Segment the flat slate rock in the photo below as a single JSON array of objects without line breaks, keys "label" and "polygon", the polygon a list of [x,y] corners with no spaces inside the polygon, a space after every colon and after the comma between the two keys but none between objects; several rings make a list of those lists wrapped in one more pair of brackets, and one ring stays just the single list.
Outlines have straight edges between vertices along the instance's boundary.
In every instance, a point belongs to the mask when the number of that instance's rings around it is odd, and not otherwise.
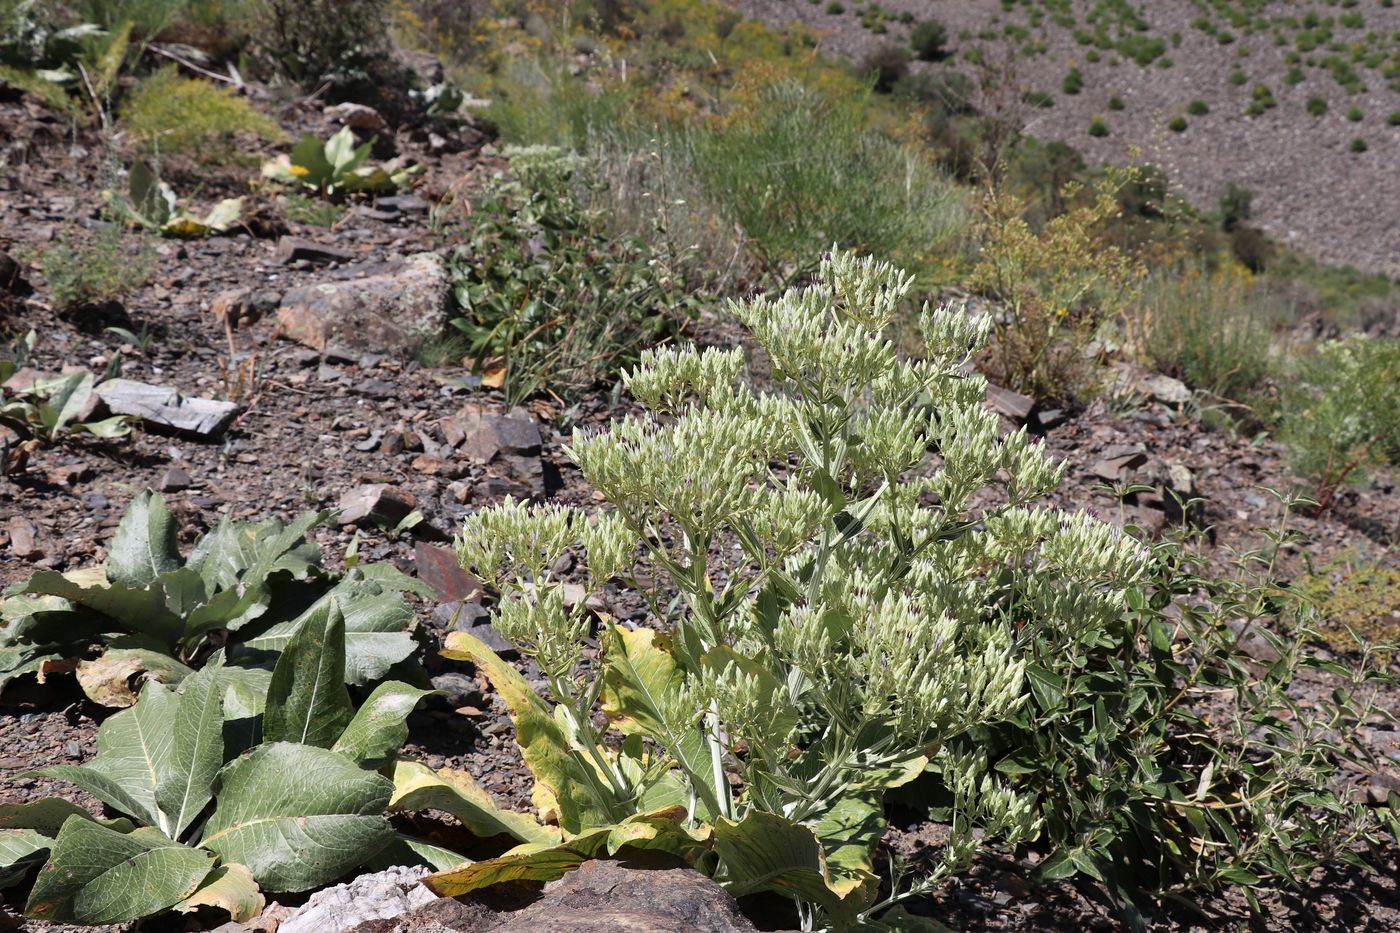
[{"label": "flat slate rock", "polygon": [[214,437],[223,433],[231,423],[241,408],[237,403],[196,397],[184,397],[175,387],[155,385],[120,378],[106,381],[96,387],[95,393],[113,414],[138,417],[148,424],[205,437]]}]

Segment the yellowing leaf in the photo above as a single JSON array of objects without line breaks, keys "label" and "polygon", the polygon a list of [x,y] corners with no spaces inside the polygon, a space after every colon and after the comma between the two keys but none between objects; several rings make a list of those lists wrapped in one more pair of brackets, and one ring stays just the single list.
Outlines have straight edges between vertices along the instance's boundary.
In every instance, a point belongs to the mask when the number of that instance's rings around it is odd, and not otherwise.
[{"label": "yellowing leaf", "polygon": [[466,772],[445,769],[436,771],[416,762],[397,761],[393,770],[394,793],[389,804],[390,810],[402,811],[424,809],[440,810],[456,817],[474,834],[485,838],[505,833],[525,843],[556,844],[562,839],[559,829],[542,826],[526,815],[500,809],[485,790]]},{"label": "yellowing leaf", "polygon": [[233,922],[244,922],[261,915],[265,905],[265,900],[251,872],[247,867],[237,863],[225,863],[211,873],[199,889],[179,903],[173,909],[180,913],[192,913],[203,907],[211,907],[225,910]]}]

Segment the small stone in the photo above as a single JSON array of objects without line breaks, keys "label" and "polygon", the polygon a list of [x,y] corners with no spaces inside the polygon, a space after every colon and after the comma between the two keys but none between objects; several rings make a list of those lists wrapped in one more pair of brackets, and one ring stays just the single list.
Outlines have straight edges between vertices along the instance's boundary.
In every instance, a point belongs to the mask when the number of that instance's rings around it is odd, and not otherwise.
[{"label": "small stone", "polygon": [[1172,377],[1161,374],[1154,374],[1143,377],[1140,384],[1144,393],[1154,400],[1174,408],[1179,408],[1189,403],[1194,399],[1194,395],[1184,383]]},{"label": "small stone", "polygon": [[276,261],[283,264],[289,264],[299,261],[318,263],[348,262],[354,259],[355,255],[352,251],[299,237],[283,236],[278,239],[275,256]]},{"label": "small stone", "polygon": [[454,551],[419,541],[415,545],[414,556],[418,577],[432,588],[438,599],[445,603],[454,603],[474,597],[482,591],[482,585],[477,579],[461,567]]},{"label": "small stone", "polygon": [[53,468],[47,471],[48,480],[55,485],[64,486],[72,486],[90,479],[92,475],[92,469],[87,464],[70,464]]},{"label": "small stone", "polygon": [[159,480],[157,486],[158,490],[162,492],[176,492],[188,489],[193,485],[193,480],[186,471],[178,467],[171,467],[165,471]]},{"label": "small stone", "polygon": [[5,526],[10,540],[10,551],[17,557],[24,559],[35,559],[43,556],[44,552],[38,540],[39,534],[37,526],[28,519],[22,516],[12,516]]},{"label": "small stone", "polygon": [[360,524],[370,521],[395,525],[412,512],[416,506],[416,499],[410,494],[393,488],[386,484],[366,484],[347,491],[340,498],[338,505],[339,513],[335,519],[345,525]]},{"label": "small stone", "polygon": [[345,884],[336,885],[313,894],[305,905],[281,923],[278,933],[322,933],[355,929],[369,921],[396,917],[436,900],[438,896],[419,882],[430,871],[421,867],[397,867],[359,877]]},{"label": "small stone", "polygon": [[459,479],[469,472],[467,465],[424,454],[420,454],[412,460],[410,466],[414,471],[424,475],[439,476],[450,479]]},{"label": "small stone", "polygon": [[249,288],[236,288],[220,292],[214,299],[208,311],[211,315],[235,329],[253,324],[275,309],[282,299],[279,292],[267,290],[256,290]]},{"label": "small stone", "polygon": [[1028,418],[1035,404],[1035,400],[1028,396],[988,383],[986,401],[987,405],[996,412],[1014,421],[1023,422]]},{"label": "small stone", "polygon": [[352,102],[345,102],[324,108],[323,115],[329,120],[355,129],[377,134],[387,133],[388,128],[383,116],[375,109],[366,105]]}]

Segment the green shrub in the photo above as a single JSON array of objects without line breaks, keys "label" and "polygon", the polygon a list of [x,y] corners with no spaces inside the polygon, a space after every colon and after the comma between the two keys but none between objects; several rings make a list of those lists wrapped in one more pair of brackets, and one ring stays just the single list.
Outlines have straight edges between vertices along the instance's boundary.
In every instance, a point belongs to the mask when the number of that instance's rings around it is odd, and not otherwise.
[{"label": "green shrub", "polygon": [[257,668],[268,653],[281,652],[305,618],[326,612],[332,604],[350,619],[345,636],[349,654],[342,683],[365,685],[379,680],[412,655],[418,645],[409,631],[414,616],[401,592],[427,593],[423,585],[388,566],[359,568],[343,574],[320,567],[318,547],[305,536],[312,528],[330,518],[331,512],[307,513],[289,524],[276,520],[255,524],[225,520],[198,541],[188,556],[182,558],[176,546],[176,522],[161,496],[147,492],[135,496],[109,546],[107,563],[98,574],[77,581],[46,570],[34,575],[3,603],[3,617],[12,624],[0,630],[0,685],[47,662],[91,658],[77,663],[77,680],[91,700],[102,705],[126,707],[137,701],[129,680],[137,673],[173,686],[221,649],[230,662]]},{"label": "green shrub", "polygon": [[1140,354],[1148,365],[1216,398],[1247,404],[1260,395],[1273,371],[1271,339],[1272,311],[1271,298],[1263,289],[1226,270],[1213,274],[1190,266],[1179,273],[1163,273],[1150,277],[1134,310],[1134,329]]},{"label": "green shrub", "polygon": [[246,99],[236,97],[230,89],[201,80],[181,78],[173,64],[142,80],[121,105],[120,114],[123,125],[139,152],[152,155],[187,154],[211,161],[226,162],[234,155],[233,138],[236,133],[246,133],[270,141],[279,141],[285,136],[275,122],[255,109]]},{"label": "green shrub", "polygon": [[1339,486],[1360,478],[1368,468],[1381,464],[1400,462],[1400,341],[1357,336],[1344,340],[1327,342],[1296,359],[1293,378],[1287,381],[1280,435],[1291,452],[1293,468],[1317,484],[1319,500],[1325,507]]},{"label": "green shrub", "polygon": [[1023,96],[1023,100],[1028,104],[1036,108],[1045,109],[1053,107],[1054,103],[1054,98],[1049,92],[1041,91],[1028,91]]},{"label": "green shrub", "polygon": [[1349,146],[1349,150],[1354,153],[1362,153],[1367,151],[1369,147],[1365,139],[1358,137],[1351,140]]},{"label": "green shrub", "polygon": [[1326,113],[1328,109],[1327,101],[1323,98],[1314,96],[1308,99],[1305,106],[1308,113],[1313,116],[1320,116]]},{"label": "green shrub", "polygon": [[1188,127],[1188,122],[1183,116],[1177,115],[1170,120],[1167,125],[1172,132],[1179,133],[1184,132]]},{"label": "green shrub", "polygon": [[1237,261],[1256,274],[1264,272],[1272,262],[1275,255],[1274,246],[1267,236],[1256,227],[1239,223],[1230,233],[1230,245],[1232,254]]},{"label": "green shrub", "polygon": [[910,42],[916,56],[922,61],[938,61],[947,56],[948,33],[945,26],[937,20],[929,19],[919,23],[911,32]]},{"label": "green shrub", "polygon": [[1284,83],[1290,86],[1300,84],[1305,78],[1304,74],[1301,68],[1294,66],[1289,69],[1283,79]]},{"label": "green shrub", "polygon": [[1087,131],[1090,136],[1098,138],[1107,137],[1110,132],[1108,127],[1102,116],[1096,114],[1091,120]]},{"label": "green shrub", "polygon": [[53,305],[61,311],[69,312],[97,306],[116,300],[148,281],[155,271],[157,262],[153,248],[143,237],[126,237],[119,224],[108,223],[91,232],[81,232],[71,228],[60,235],[56,242],[41,253],[39,262]]},{"label": "green shrub", "polygon": [[191,0],[81,0],[79,7],[79,21],[94,23],[109,31],[118,29],[124,23],[131,23],[135,32],[144,39],[152,39],[189,7]]},{"label": "green shrub", "polygon": [[1194,99],[1187,106],[1187,113],[1194,116],[1201,116],[1209,113],[1209,106],[1204,100]]},{"label": "green shrub", "polygon": [[674,335],[684,322],[674,309],[682,303],[670,256],[650,248],[639,238],[618,239],[606,235],[602,217],[575,193],[575,185],[587,186],[586,166],[573,154],[546,147],[506,150],[519,181],[493,180],[473,215],[468,242],[456,251],[449,263],[461,316],[451,322],[466,336],[476,369],[502,386],[511,406],[542,389],[571,400],[616,370],[616,365],[633,362],[642,349]]},{"label": "green shrub", "polygon": [[1084,84],[1083,76],[1077,67],[1072,67],[1062,81],[1061,87],[1063,92],[1068,95],[1077,95],[1082,91]]},{"label": "green shrub", "polygon": [[1115,95],[1115,96],[1109,98],[1107,104],[1107,108],[1112,111],[1121,111],[1125,109],[1125,104],[1121,97]]},{"label": "green shrub", "polygon": [[1391,126],[1400,126],[1400,109],[1392,112],[1387,116],[1387,124]]},{"label": "green shrub", "polygon": [[908,75],[909,71],[908,55],[903,49],[892,45],[886,45],[870,51],[861,61],[860,72],[872,80],[874,89],[877,93],[890,93],[898,83]]},{"label": "green shrub", "polygon": [[1251,218],[1254,192],[1231,181],[1219,195],[1217,203],[1223,229],[1230,231]]},{"label": "green shrub", "polygon": [[838,15],[845,12],[845,5],[838,0],[831,0],[826,5],[825,12],[831,15]]},{"label": "green shrub", "polygon": [[1278,105],[1272,93],[1271,89],[1264,85],[1259,85],[1253,90],[1251,102],[1246,109],[1246,114],[1250,116],[1258,116]]},{"label": "green shrub", "polygon": [[[926,362],[901,364],[884,335],[912,282],[892,268],[839,255],[826,259],[812,287],[730,306],[774,368],[774,390],[760,393],[741,380],[743,350],[664,350],[648,353],[626,383],[648,411],[597,435],[576,435],[569,452],[587,479],[617,510],[593,516],[569,507],[506,504],[467,518],[457,545],[460,562],[500,594],[496,628],[539,666],[547,693],[542,698],[481,642],[460,632],[448,638],[447,655],[471,660],[509,701],[521,731],[538,798],[552,800],[565,833],[587,837],[617,823],[650,825],[646,846],[670,850],[750,891],[774,890],[797,899],[814,929],[851,929],[879,898],[875,861],[886,791],[915,777],[951,736],[1014,714],[1002,699],[1024,689],[1019,658],[1008,651],[1017,629],[971,578],[958,582],[942,568],[990,561],[1007,588],[1051,592],[1079,607],[1036,621],[1072,638],[1119,609],[1119,593],[1141,573],[1137,547],[1082,513],[1043,520],[1023,505],[1056,485],[1062,471],[1022,435],[998,439],[993,415],[981,409],[982,382],[958,374],[986,327],[956,310],[923,315]],[[1001,793],[1002,778],[974,757],[941,760],[962,814],[931,878],[894,891],[882,907],[941,883],[986,842],[1028,839],[1030,801]],[[589,618],[562,601],[563,584],[550,569],[566,551],[585,557],[588,593],[629,572],[639,550],[656,575],[655,627],[605,626],[593,675],[583,665]],[[1009,479],[1001,498],[977,527],[961,520],[962,508],[1001,469]],[[498,867],[482,861],[467,871],[440,875],[436,890],[455,894]],[[567,870],[556,850],[527,856],[547,878]],[[946,460],[931,476],[917,470],[932,443]],[[619,743],[606,734],[609,724],[635,737]],[[683,804],[647,818],[663,799]],[[1040,563],[1027,560],[1044,539],[1047,549]],[[1054,555],[1097,555],[1071,564]]]},{"label": "green shrub", "polygon": [[1248,77],[1242,70],[1235,70],[1229,75],[1229,80],[1232,85],[1241,86],[1248,82]]},{"label": "green shrub", "polygon": [[375,69],[389,58],[388,9],[386,0],[257,0],[260,4],[257,37],[282,73],[308,89],[327,82],[339,89],[368,85],[378,76]]}]

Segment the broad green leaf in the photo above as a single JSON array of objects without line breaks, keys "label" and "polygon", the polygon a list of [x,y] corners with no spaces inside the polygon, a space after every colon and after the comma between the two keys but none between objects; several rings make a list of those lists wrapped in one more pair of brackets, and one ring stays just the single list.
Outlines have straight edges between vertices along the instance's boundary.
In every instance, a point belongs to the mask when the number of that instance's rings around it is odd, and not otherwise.
[{"label": "broad green leaf", "polygon": [[162,497],[148,490],[137,495],[128,507],[108,548],[107,576],[113,583],[135,588],[145,587],[161,575],[178,569],[181,565],[176,536],[176,524]]},{"label": "broad green leaf", "polygon": [[408,738],[407,719],[422,698],[434,692],[418,689],[397,681],[388,681],[379,685],[362,704],[331,750],[341,753],[363,765],[382,763],[396,755]]},{"label": "broad green leaf", "polygon": [[690,833],[681,826],[686,814],[683,806],[650,813],[637,814],[618,824],[595,826],[561,843],[549,844],[528,843],[516,847],[498,858],[476,862],[424,878],[424,884],[442,896],[458,896],[503,882],[520,881],[546,882],[554,880],[575,869],[585,861],[603,855],[614,855],[625,846],[665,850],[682,857],[695,856],[704,850],[706,833]]},{"label": "broad green leaf", "polygon": [[84,924],[123,923],[167,910],[194,891],[215,865],[212,854],[173,843],[154,834],[122,834],[78,816],[66,820],[53,846],[48,863],[39,871],[25,911],[29,918]]},{"label": "broad green leaf", "polygon": [[92,818],[85,809],[63,798],[57,797],[48,797],[31,803],[0,805],[0,829],[25,829],[34,830],[50,837],[56,836],[65,821],[73,815]]},{"label": "broad green leaf", "polygon": [[149,682],[143,687],[138,704],[109,717],[98,730],[96,758],[82,766],[58,765],[43,769],[39,773],[76,784],[113,807],[170,835],[173,828],[171,821],[159,808],[156,801],[156,787],[169,771],[173,747],[174,732],[172,728],[179,702],[175,694],[159,683]]},{"label": "broad green leaf", "polygon": [[87,433],[105,440],[111,440],[127,436],[131,433],[132,427],[131,420],[128,416],[121,415],[95,421],[82,422],[72,425],[71,431]]},{"label": "broad green leaf", "polygon": [[714,849],[722,861],[726,888],[737,897],[760,891],[770,891],[821,905],[836,929],[849,929],[855,922],[859,913],[871,905],[878,891],[879,879],[868,872],[852,872],[850,877],[834,880],[831,876],[823,847],[812,830],[776,814],[753,809],[738,823],[720,818],[714,826]]},{"label": "broad green leaf", "polygon": [[40,408],[40,418],[46,429],[52,434],[66,426],[80,415],[91,399],[94,383],[94,376],[86,371],[34,384],[34,391],[45,399]]},{"label": "broad green leaf", "polygon": [[874,870],[873,854],[886,826],[883,810],[878,795],[869,794],[862,796],[848,795],[843,797],[811,827],[823,846],[830,877],[828,884],[842,897],[867,883]]},{"label": "broad green leaf", "polygon": [[245,866],[235,863],[225,863],[216,868],[193,894],[176,904],[173,909],[180,913],[192,913],[202,908],[211,907],[225,911],[233,922],[240,923],[254,919],[263,912],[266,902],[251,871]]},{"label": "broad green leaf", "polygon": [[351,167],[355,160],[356,152],[355,138],[351,127],[345,126],[327,140],[324,146],[324,157],[331,167],[333,178]]},{"label": "broad green leaf", "polygon": [[156,787],[155,796],[157,806],[169,818],[171,838],[178,840],[198,817],[210,800],[213,779],[224,763],[223,720],[223,654],[221,650],[212,655],[202,669],[183,681],[173,724],[174,741],[167,767]]},{"label": "broad green leaf", "polygon": [[87,697],[97,704],[109,707],[129,707],[137,701],[138,690],[133,689],[133,680],[138,677],[143,681],[155,681],[169,685],[178,684],[192,673],[191,669],[163,651],[142,647],[129,647],[120,644],[122,640],[117,640],[97,659],[80,661],[76,673],[77,679]]},{"label": "broad green leaf", "polygon": [[45,859],[53,843],[51,838],[31,829],[0,829],[0,890],[22,879],[29,869]]},{"label": "broad green leaf", "polygon": [[319,549],[305,537],[307,532],[330,514],[325,511],[304,513],[286,525],[277,519],[255,524],[232,521],[226,514],[217,526],[197,542],[185,566],[200,573],[210,591],[232,588],[239,583],[260,584],[273,572],[286,571],[295,579],[304,579],[319,557]]},{"label": "broad green leaf", "polygon": [[346,652],[345,675],[347,683],[361,685],[384,677],[393,665],[405,660],[413,654],[417,646],[408,630],[413,618],[412,610],[399,592],[385,591],[375,584],[351,577],[343,580],[317,603],[296,619],[274,625],[262,633],[243,642],[248,649],[281,652],[307,617],[323,612],[328,601],[337,601],[344,616]]},{"label": "broad green leaf", "polygon": [[167,608],[165,590],[156,582],[140,587],[132,587],[117,583],[84,585],[54,571],[39,571],[32,576],[23,590],[28,594],[57,596],[115,620],[135,631],[158,639],[163,643],[173,645],[182,630],[182,620]]},{"label": "broad green leaf", "polygon": [[453,851],[405,834],[397,834],[394,840],[363,867],[369,870],[382,870],[397,866],[423,865],[435,871],[445,871],[469,864],[471,860]]},{"label": "broad green leaf", "polygon": [[292,166],[306,169],[304,174],[293,173],[293,177],[313,187],[319,187],[331,178],[333,170],[325,155],[323,143],[311,134],[305,134],[292,150],[290,160]]},{"label": "broad green leaf", "polygon": [[491,682],[510,710],[525,763],[537,781],[531,797],[544,814],[557,807],[559,823],[566,833],[577,833],[585,827],[610,824],[609,807],[620,802],[594,799],[593,793],[603,793],[602,781],[572,754],[568,738],[548,706],[529,686],[519,672],[503,661],[482,642],[465,632],[455,632],[448,635],[441,653],[448,658],[471,661]]},{"label": "broad green leaf", "polygon": [[397,761],[392,772],[394,791],[389,806],[392,811],[407,811],[429,809],[445,812],[457,817],[467,829],[483,838],[506,833],[521,842],[545,844],[557,844],[561,837],[558,829],[541,825],[529,816],[501,809],[490,796],[467,772],[444,769],[436,771],[416,762]]},{"label": "broad green leaf", "polygon": [[206,825],[201,845],[217,853],[222,859],[247,865],[264,891],[280,893],[303,891],[329,883],[367,860],[392,841],[395,833],[383,815],[394,789],[390,781],[325,748],[278,742],[262,745],[227,765],[217,776],[214,789],[216,809]]},{"label": "broad green leaf", "polygon": [[353,709],[345,681],[345,625],[337,599],[328,599],[317,604],[317,610],[304,616],[298,629],[282,651],[272,674],[263,721],[264,742],[292,742],[328,748],[339,738],[352,718]]}]

